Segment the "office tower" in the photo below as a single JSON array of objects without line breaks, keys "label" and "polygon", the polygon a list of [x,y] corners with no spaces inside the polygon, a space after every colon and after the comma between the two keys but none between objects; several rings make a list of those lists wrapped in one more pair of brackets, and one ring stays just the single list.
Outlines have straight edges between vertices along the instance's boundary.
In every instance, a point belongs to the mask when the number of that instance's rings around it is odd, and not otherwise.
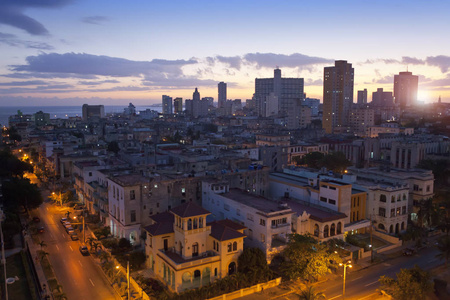
[{"label": "office tower", "polygon": [[[256,100],[257,111],[260,116],[267,116],[267,109],[274,106],[266,102],[278,100],[278,115],[286,117],[287,121],[287,128],[294,129],[299,127],[299,110],[303,101],[304,93],[304,78],[281,78],[281,70],[277,68],[274,71],[274,78],[255,78],[255,92],[254,97]],[[268,97],[272,92],[274,97]]]},{"label": "office tower", "polygon": [[173,102],[174,104],[174,113],[177,114],[181,114],[183,110],[183,99],[179,97],[175,98]]},{"label": "office tower", "polygon": [[372,93],[372,99],[371,106],[384,106],[382,107],[389,106],[394,106],[392,92],[387,92],[383,91],[383,88],[378,88],[377,91]]},{"label": "office tower", "polygon": [[335,66],[324,68],[323,108],[323,114],[322,125],[326,133],[338,133],[343,131],[347,123],[349,111],[353,102],[354,74],[354,68],[352,68],[352,64],[347,63],[347,61],[339,60],[341,61],[335,61]]},{"label": "office tower", "polygon": [[361,90],[357,92],[357,104],[367,104],[367,96],[368,94],[367,89],[363,89],[365,90]]},{"label": "office tower", "polygon": [[214,98],[212,97],[203,97],[202,100],[204,100],[208,102],[208,106],[209,106],[213,107],[214,105]]},{"label": "office tower", "polygon": [[104,107],[103,105],[93,105],[83,104],[82,109],[82,117],[83,121],[88,121],[88,119],[93,117],[100,118],[105,118]]},{"label": "office tower", "polygon": [[223,82],[220,82],[218,85],[218,108],[223,108],[225,107],[225,103],[227,99],[227,84]]},{"label": "office tower", "polygon": [[407,106],[415,105],[417,102],[418,80],[418,76],[412,74],[412,72],[400,72],[399,75],[394,75],[394,96],[396,104],[398,104],[403,108]]},{"label": "office tower", "polygon": [[305,98],[304,102],[303,103],[304,106],[309,106],[307,107],[311,108],[311,116],[318,116],[319,112],[320,99],[310,98]]},{"label": "office tower", "polygon": [[193,94],[192,105],[192,116],[196,118],[200,115],[200,93],[199,93],[197,88],[195,88],[195,90]]},{"label": "office tower", "polygon": [[193,116],[193,100],[189,99],[186,99],[185,102],[185,109],[186,115]]},{"label": "office tower", "polygon": [[172,97],[165,95],[163,95],[162,98],[162,113],[165,114],[172,114],[173,112],[173,110]]}]

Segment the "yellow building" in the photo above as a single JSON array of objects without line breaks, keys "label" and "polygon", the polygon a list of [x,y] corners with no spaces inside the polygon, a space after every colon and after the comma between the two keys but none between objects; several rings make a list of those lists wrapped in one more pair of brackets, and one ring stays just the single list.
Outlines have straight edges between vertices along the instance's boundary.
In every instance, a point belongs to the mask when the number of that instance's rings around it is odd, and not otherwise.
[{"label": "yellow building", "polygon": [[176,207],[169,212],[162,213],[152,217],[155,223],[144,228],[147,233],[145,247],[147,258],[147,267],[153,270],[156,276],[160,279],[173,291],[178,292],[206,285],[213,281],[235,273],[237,269],[237,260],[243,249],[243,240],[245,236],[243,232],[246,227],[229,220],[223,220],[206,223],[206,217],[211,213],[193,202],[189,202]]}]

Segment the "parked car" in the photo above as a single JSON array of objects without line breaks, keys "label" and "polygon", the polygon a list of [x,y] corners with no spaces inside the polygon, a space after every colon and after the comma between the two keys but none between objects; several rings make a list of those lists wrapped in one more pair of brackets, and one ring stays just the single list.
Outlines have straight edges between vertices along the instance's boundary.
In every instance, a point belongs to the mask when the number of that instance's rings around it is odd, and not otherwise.
[{"label": "parked car", "polygon": [[68,221],[68,219],[64,217],[60,219],[60,223],[63,224]]},{"label": "parked car", "polygon": [[67,227],[66,230],[66,231],[69,235],[75,232],[73,227],[69,226],[71,227]]},{"label": "parked car", "polygon": [[36,216],[34,217],[33,218],[33,222],[38,223],[40,222],[40,218]]},{"label": "parked car", "polygon": [[412,248],[407,248],[403,251],[403,255],[406,256],[410,256],[414,254],[415,252],[416,251]]},{"label": "parked car", "polygon": [[79,240],[79,239],[78,235],[74,232],[70,234],[70,238],[74,241],[77,240]]},{"label": "parked car", "polygon": [[82,244],[81,246],[80,244],[79,251],[80,251],[82,255],[89,255],[89,253],[88,249],[86,245]]},{"label": "parked car", "polygon": [[85,209],[84,205],[78,204],[74,206],[74,210],[84,210]]},{"label": "parked car", "polygon": [[44,231],[44,227],[39,227],[38,229],[38,233],[44,233],[45,229]]},{"label": "parked car", "polygon": [[71,225],[71,223],[67,221],[62,224],[65,228],[72,226]]}]

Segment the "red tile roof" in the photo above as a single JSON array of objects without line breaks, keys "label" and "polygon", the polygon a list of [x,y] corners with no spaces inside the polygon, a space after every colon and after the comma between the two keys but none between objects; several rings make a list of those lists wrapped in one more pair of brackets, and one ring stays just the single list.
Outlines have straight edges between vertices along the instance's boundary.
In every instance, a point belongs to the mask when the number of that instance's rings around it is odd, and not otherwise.
[{"label": "red tile roof", "polygon": [[172,209],[171,212],[183,218],[197,216],[202,215],[206,215],[210,214],[210,212],[202,207],[198,205],[193,202],[188,202],[184,204],[183,204]]},{"label": "red tile roof", "polygon": [[[233,239],[246,237],[246,235],[241,233],[238,231],[232,228],[232,227],[236,228],[242,225],[235,223],[235,224],[237,225],[232,225],[228,222],[234,223],[235,222],[233,222],[229,220],[224,220],[220,221],[216,221],[206,224],[211,226],[211,233],[210,235],[214,238],[220,241],[224,241]],[[231,227],[227,226],[228,225],[233,226]],[[229,221],[227,222],[222,222],[224,221]],[[242,228],[243,229],[247,227]]]}]

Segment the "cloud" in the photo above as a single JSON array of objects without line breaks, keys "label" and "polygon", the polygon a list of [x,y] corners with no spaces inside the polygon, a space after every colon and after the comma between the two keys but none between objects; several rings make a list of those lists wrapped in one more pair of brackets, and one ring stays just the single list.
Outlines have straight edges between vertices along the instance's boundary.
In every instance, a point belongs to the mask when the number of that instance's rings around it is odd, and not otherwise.
[{"label": "cloud", "polygon": [[372,83],[385,84],[393,84],[394,82],[394,76],[392,75],[388,75],[380,78],[376,78],[372,80]]},{"label": "cloud", "polygon": [[81,19],[82,22],[95,25],[101,25],[101,24],[110,20],[108,17],[104,16],[89,16]]},{"label": "cloud", "polygon": [[321,79],[314,80],[310,79],[306,79],[306,80],[305,84],[309,86],[322,86],[323,84],[323,80]]},{"label": "cloud", "polygon": [[103,80],[101,81],[79,81],[78,84],[82,85],[86,85],[90,86],[99,85],[106,83],[120,83],[120,81],[116,80]]},{"label": "cloud", "polygon": [[134,61],[121,58],[94,55],[83,53],[67,53],[63,54],[51,53],[50,54],[42,53],[36,56],[29,56],[26,58],[27,64],[10,66],[10,70],[18,72],[26,72],[62,74],[91,75],[120,77],[154,75],[166,77],[182,75],[181,66],[198,63],[194,59],[187,60],[167,60],[157,59],[150,61]]},{"label": "cloud", "polygon": [[199,79],[193,76],[180,76],[180,77],[168,79],[168,78],[155,77],[153,78],[146,78],[142,84],[146,86],[164,87],[183,88],[189,88],[203,86],[203,87],[208,86],[217,86],[218,82],[219,81],[207,79]]},{"label": "cloud", "polygon": [[25,31],[32,35],[48,35],[49,33],[45,26],[38,21],[24,14],[24,10],[28,8],[55,8],[60,7],[66,5],[73,0],[41,0],[37,1],[31,0],[2,0],[0,3],[0,23],[24,30]]},{"label": "cloud", "polygon": [[11,34],[3,33],[0,32],[0,44],[3,44],[14,47],[22,47],[41,50],[52,50],[53,48],[52,46],[46,43],[42,42],[37,42],[22,40],[18,39],[15,35]]},{"label": "cloud", "polygon": [[425,82],[421,82],[419,81],[420,86],[431,87],[450,87],[450,74],[448,74],[446,78],[436,79],[429,79]]},{"label": "cloud", "polygon": [[425,63],[424,60],[419,59],[411,57],[403,56],[402,59],[401,63],[404,64],[417,65],[421,65]]},{"label": "cloud", "polygon": [[96,79],[99,77],[92,75],[76,74],[50,73],[34,72],[31,72],[27,73],[13,73],[0,75],[0,76],[8,78],[24,79],[35,78],[44,78],[48,79],[65,78],[67,78],[89,79],[90,80]]},{"label": "cloud", "polygon": [[442,73],[446,73],[450,67],[450,56],[438,55],[440,56],[431,56],[426,58],[426,62],[428,65],[435,66],[439,67]]},{"label": "cloud", "polygon": [[15,87],[4,89],[0,89],[0,94],[15,94],[36,93],[65,93],[79,91],[75,89],[73,85],[65,84],[54,84],[52,85],[48,85],[38,86],[34,88]]},{"label": "cloud", "polygon": [[240,70],[242,61],[242,58],[239,56],[228,57],[220,56],[216,56],[216,59],[220,62],[227,64],[230,68],[234,68],[235,69]]},{"label": "cloud", "polygon": [[47,82],[40,80],[33,80],[31,81],[24,81],[6,82],[0,83],[0,86],[21,86],[38,85],[44,85],[48,84]]},{"label": "cloud", "polygon": [[290,55],[270,53],[249,53],[244,55],[245,60],[250,63],[256,64],[257,68],[267,67],[268,68],[283,67],[296,68],[294,67],[310,66],[316,64],[325,64],[334,62],[330,59],[323,58],[304,55],[305,54],[295,53]]}]

